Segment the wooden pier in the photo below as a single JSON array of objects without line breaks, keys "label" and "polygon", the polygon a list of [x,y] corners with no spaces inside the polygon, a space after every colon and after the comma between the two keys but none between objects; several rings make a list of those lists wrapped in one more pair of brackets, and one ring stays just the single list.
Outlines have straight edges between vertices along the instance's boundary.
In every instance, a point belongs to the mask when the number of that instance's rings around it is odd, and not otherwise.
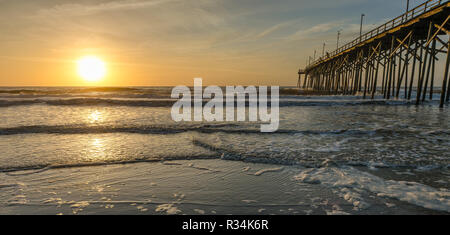
[{"label": "wooden pier", "polygon": [[449,40],[450,30],[450,0],[429,0],[400,16],[376,28],[347,44],[309,64],[305,69],[299,70],[298,88],[319,91],[331,94],[353,95],[360,94],[365,98],[374,99],[376,94],[382,94],[385,99],[397,98],[401,95],[410,101],[413,91],[416,91],[415,101],[417,105],[427,99],[433,100],[436,73],[442,71],[436,71],[436,62],[439,56],[445,58],[442,86],[440,93],[440,107],[444,107],[444,103],[449,102],[450,94],[449,64],[450,60]]}]

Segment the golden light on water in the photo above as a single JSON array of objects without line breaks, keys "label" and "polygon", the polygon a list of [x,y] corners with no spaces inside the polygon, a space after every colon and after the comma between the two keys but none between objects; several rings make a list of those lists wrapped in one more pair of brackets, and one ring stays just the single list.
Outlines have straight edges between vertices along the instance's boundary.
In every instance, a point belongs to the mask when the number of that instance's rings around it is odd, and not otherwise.
[{"label": "golden light on water", "polygon": [[97,82],[104,78],[106,74],[107,71],[105,62],[99,58],[95,56],[86,56],[77,60],[77,71],[80,77],[89,82]]},{"label": "golden light on water", "polygon": [[98,138],[94,138],[91,143],[92,145],[96,150],[101,149],[105,146],[103,146],[103,142],[102,140]]},{"label": "golden light on water", "polygon": [[91,123],[95,123],[101,121],[102,121],[103,117],[102,113],[100,111],[96,110],[92,112],[91,112],[88,117],[88,119]]},{"label": "golden light on water", "polygon": [[91,141],[90,144],[89,153],[87,156],[89,160],[93,161],[101,159],[105,159],[106,155],[106,150],[105,141],[101,138],[94,138],[89,141]]}]

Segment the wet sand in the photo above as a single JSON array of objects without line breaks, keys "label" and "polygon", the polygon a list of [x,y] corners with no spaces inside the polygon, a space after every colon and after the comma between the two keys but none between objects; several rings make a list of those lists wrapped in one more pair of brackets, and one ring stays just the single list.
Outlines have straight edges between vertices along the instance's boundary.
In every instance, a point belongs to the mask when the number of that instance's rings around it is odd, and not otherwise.
[{"label": "wet sand", "polygon": [[449,214],[444,211],[432,210],[396,199],[377,195],[371,192],[355,188],[353,192],[358,192],[367,206],[361,207],[334,188],[319,182],[303,182],[297,179],[300,173],[312,170],[300,167],[250,163],[215,159],[211,160],[187,160],[163,162],[69,168],[65,169],[51,169],[44,171],[26,171],[0,174],[0,214],[114,214],[177,214],[181,215],[248,214],[288,214],[295,215],[324,214]]}]

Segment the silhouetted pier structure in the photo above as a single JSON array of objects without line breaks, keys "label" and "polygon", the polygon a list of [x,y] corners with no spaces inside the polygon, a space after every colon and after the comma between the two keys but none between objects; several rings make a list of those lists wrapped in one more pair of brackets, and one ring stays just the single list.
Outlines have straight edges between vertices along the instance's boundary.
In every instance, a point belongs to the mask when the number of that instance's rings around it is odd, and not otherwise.
[{"label": "silhouetted pier structure", "polygon": [[439,54],[445,54],[444,76],[440,93],[440,106],[443,107],[444,103],[449,101],[450,95],[449,67],[450,59],[450,42],[448,38],[450,34],[450,0],[429,0],[400,16],[376,28],[347,44],[309,64],[305,69],[299,71],[298,87],[304,89],[311,89],[322,93],[352,95],[359,93],[365,98],[369,97],[374,98],[378,91],[387,99],[400,96],[400,91],[404,92],[404,98],[411,99],[412,91],[416,89],[416,105],[428,98],[433,99],[436,72],[435,66]]}]

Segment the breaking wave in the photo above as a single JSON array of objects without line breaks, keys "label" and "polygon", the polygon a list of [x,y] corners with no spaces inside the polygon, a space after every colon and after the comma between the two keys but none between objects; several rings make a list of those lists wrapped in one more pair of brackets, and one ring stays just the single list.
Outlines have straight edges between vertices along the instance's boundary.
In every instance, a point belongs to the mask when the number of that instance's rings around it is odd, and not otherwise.
[{"label": "breaking wave", "polygon": [[[120,99],[98,98],[90,98],[85,97],[81,98],[74,98],[52,99],[41,98],[37,99],[20,99],[16,100],[12,99],[4,99],[0,100],[0,107],[8,107],[32,105],[68,106],[119,106],[142,107],[171,107],[178,100],[170,99]],[[347,106],[382,105],[412,105],[414,102],[402,101],[400,100],[396,101],[374,100],[337,100],[333,101],[327,100],[318,101],[302,100],[284,100],[282,99],[278,102],[280,107],[311,106]],[[205,104],[209,101],[204,99],[203,103]],[[248,106],[248,102],[246,102],[246,106]],[[270,106],[270,99],[269,104]]]},{"label": "breaking wave", "polygon": [[351,129],[329,130],[305,130],[281,129],[274,133],[264,133],[260,131],[259,123],[253,123],[256,125],[248,126],[242,125],[235,123],[213,124],[187,124],[169,125],[86,125],[82,124],[68,125],[38,125],[26,126],[8,127],[0,128],[0,135],[35,134],[93,134],[116,133],[151,134],[175,134],[188,132],[209,133],[216,133],[218,132],[232,134],[256,134],[260,135],[277,134],[288,134],[293,135],[297,134],[306,135],[338,135],[361,136],[368,136],[381,135],[385,136],[394,135],[408,136],[426,135],[430,136],[435,135],[450,135],[450,130],[429,131],[411,130],[395,130],[387,128],[382,128],[371,130]]},{"label": "breaking wave", "polygon": [[[164,156],[144,158],[138,158],[131,160],[127,160],[107,161],[79,163],[67,164],[54,164],[56,165],[48,164],[37,165],[21,166],[12,166],[0,167],[0,172],[5,173],[12,176],[16,176],[29,175],[43,172],[48,170],[55,169],[71,168],[84,167],[103,166],[112,165],[120,165],[142,163],[146,163],[167,161],[184,160],[197,159],[195,160],[210,159],[218,159],[217,155],[211,155],[203,154],[205,155],[185,156]],[[16,173],[20,171],[22,173]]]},{"label": "breaking wave", "polygon": [[[231,133],[265,134],[260,132],[260,128],[248,129],[239,128],[239,125],[230,123],[231,124],[202,124],[194,125],[196,124],[176,125],[135,125],[113,126],[107,126],[71,125],[49,126],[45,125],[27,126],[22,126],[6,128],[0,128],[0,135],[34,134],[92,134],[115,133],[153,134],[175,134],[187,132],[212,133],[218,132]],[[297,133],[293,130],[279,130],[279,133]]]}]

